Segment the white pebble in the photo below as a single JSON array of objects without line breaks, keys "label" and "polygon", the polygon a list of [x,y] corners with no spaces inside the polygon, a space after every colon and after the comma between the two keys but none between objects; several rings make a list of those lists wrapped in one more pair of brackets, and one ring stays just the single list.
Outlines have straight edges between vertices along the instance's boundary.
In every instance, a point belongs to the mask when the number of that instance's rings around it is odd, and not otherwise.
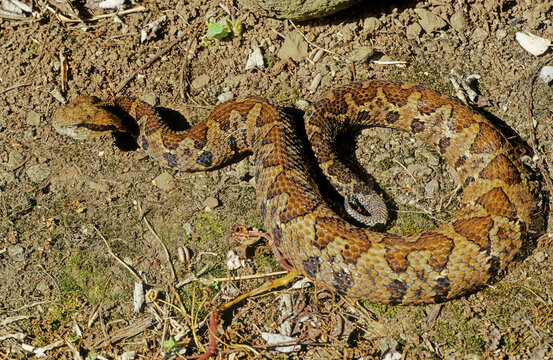
[{"label": "white pebble", "polygon": [[533,34],[529,32],[525,31],[526,32],[517,32],[515,35],[517,42],[527,51],[533,55],[536,56],[542,55],[548,49],[551,44],[551,40],[540,37]]}]

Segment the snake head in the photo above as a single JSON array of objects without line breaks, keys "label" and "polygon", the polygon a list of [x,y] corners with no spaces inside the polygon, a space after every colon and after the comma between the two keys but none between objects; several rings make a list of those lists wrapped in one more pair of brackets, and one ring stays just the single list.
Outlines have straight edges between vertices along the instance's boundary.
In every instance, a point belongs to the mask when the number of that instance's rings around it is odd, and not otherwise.
[{"label": "snake head", "polygon": [[371,193],[359,193],[349,196],[344,199],[344,206],[347,213],[355,220],[370,227],[374,227],[380,224],[385,224],[387,220],[388,216],[386,205],[381,196],[373,192]]},{"label": "snake head", "polygon": [[119,131],[126,131],[120,118],[111,112],[108,108],[108,104],[93,96],[81,95],[68,104],[60,107],[54,114],[52,124],[55,130],[60,134],[69,136],[75,139],[87,139],[95,137],[99,137],[112,132]]}]

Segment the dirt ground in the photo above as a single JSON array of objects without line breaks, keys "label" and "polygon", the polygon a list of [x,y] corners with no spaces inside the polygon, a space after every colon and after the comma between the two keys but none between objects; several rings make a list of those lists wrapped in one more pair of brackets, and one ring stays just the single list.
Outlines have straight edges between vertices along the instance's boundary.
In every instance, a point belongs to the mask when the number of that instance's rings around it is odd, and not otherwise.
[{"label": "dirt ground", "polygon": [[[209,173],[181,173],[159,167],[141,151],[132,151],[123,140],[110,137],[84,142],[57,135],[50,120],[61,99],[71,100],[80,94],[135,96],[159,108],[163,115],[195,124],[226,97],[259,95],[283,106],[301,108],[335,86],[355,80],[384,79],[423,84],[446,94],[455,95],[449,77],[452,69],[464,78],[477,73],[478,109],[510,135],[514,132],[531,147],[531,134],[549,177],[553,132],[553,89],[541,80],[529,81],[549,57],[534,57],[516,43],[515,32],[525,30],[553,40],[553,6],[549,1],[469,0],[450,2],[365,2],[327,18],[298,23],[256,16],[233,1],[224,1],[231,15],[216,0],[170,1],[141,1],[146,10],[92,21],[85,25],[64,23],[45,8],[39,20],[0,20],[0,357],[8,359],[37,356],[26,346],[50,347],[46,353],[50,358],[127,359],[184,357],[204,353],[208,338],[206,318],[209,310],[280,275],[269,274],[282,271],[265,241],[244,246],[231,236],[235,227],[262,228],[252,185],[252,162],[249,158]],[[339,359],[405,358],[410,359],[553,359],[553,244],[550,240],[549,191],[542,175],[540,211],[546,218],[521,256],[500,279],[476,294],[440,305],[416,306],[386,306],[352,301],[315,286],[297,289],[287,286],[248,299],[224,314],[219,326],[218,358]],[[406,135],[384,129],[366,129],[358,137],[358,146],[347,149],[384,190],[392,209],[387,231],[403,233],[437,227],[455,211],[459,194],[452,171],[435,151]],[[139,313],[132,312],[135,277],[115,257],[125,262],[144,279],[152,299]],[[216,40],[206,38],[207,23],[224,19],[243,25],[241,32]],[[268,345],[264,333],[289,335],[301,345],[290,353]],[[140,30],[163,15],[168,19],[156,35],[141,43]],[[247,57],[259,46],[263,65],[246,70]],[[63,88],[61,55],[68,64],[67,90]],[[299,46],[285,47],[285,38],[294,32]],[[231,271],[227,261],[230,249],[239,268]],[[530,150],[529,162],[539,175],[538,162]],[[297,59],[281,60],[283,47]],[[257,275],[250,279],[230,279],[247,275]]]}]

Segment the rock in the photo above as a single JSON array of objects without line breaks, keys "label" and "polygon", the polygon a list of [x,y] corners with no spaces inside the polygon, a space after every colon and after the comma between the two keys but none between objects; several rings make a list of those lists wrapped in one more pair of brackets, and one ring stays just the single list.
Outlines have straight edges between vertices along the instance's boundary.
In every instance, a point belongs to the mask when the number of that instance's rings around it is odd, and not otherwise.
[{"label": "rock", "polygon": [[541,263],[545,261],[547,257],[546,253],[543,251],[537,251],[533,256],[534,260],[539,263]]},{"label": "rock", "polygon": [[322,76],[319,72],[313,79],[308,89],[310,92],[315,93],[319,85],[322,78]]},{"label": "rock", "polygon": [[307,57],[308,53],[308,45],[299,32],[290,32],[286,37],[284,43],[276,55],[281,59],[286,60],[291,58],[295,61],[302,61]]},{"label": "rock", "polygon": [[418,23],[415,23],[408,25],[406,29],[406,34],[407,38],[411,39],[415,39],[419,38],[422,28]]},{"label": "rock", "polygon": [[429,196],[434,196],[439,189],[439,184],[437,180],[435,179],[434,179],[427,183],[424,189],[425,191],[425,195],[431,197]]},{"label": "rock", "polygon": [[374,33],[379,30],[381,26],[381,22],[378,18],[374,17],[369,17],[364,20],[363,25],[363,29],[369,33],[367,34],[371,34]]},{"label": "rock", "polygon": [[176,188],[174,179],[172,175],[167,172],[164,172],[152,180],[153,185],[164,191],[171,191],[175,189]]},{"label": "rock", "polygon": [[109,189],[108,185],[105,183],[102,184],[90,181],[88,181],[88,186],[93,190],[95,190],[101,192],[107,192]]},{"label": "rock", "polygon": [[263,56],[259,47],[260,46],[255,46],[249,55],[245,66],[245,70],[249,70],[253,69],[257,67],[259,68],[263,68],[264,63]]},{"label": "rock", "polygon": [[488,35],[488,31],[482,28],[477,28],[473,31],[472,36],[472,41],[477,42],[481,42],[487,38],[489,34]]},{"label": "rock", "polygon": [[309,107],[310,103],[307,101],[302,99],[298,99],[295,103],[294,105],[299,109],[305,111]]},{"label": "rock", "polygon": [[5,170],[0,169],[0,189],[7,185],[11,184],[15,182],[15,175],[12,173],[14,172],[3,171]]},{"label": "rock", "polygon": [[250,9],[257,14],[261,13],[265,16],[289,19],[298,21],[321,17],[331,14],[344,9],[360,1],[361,0],[312,0],[308,1],[302,0],[238,0],[242,5]]},{"label": "rock", "polygon": [[210,79],[209,75],[205,74],[203,74],[199,76],[192,80],[191,86],[196,90],[198,90],[209,84],[210,80]]},{"label": "rock", "polygon": [[204,208],[205,206],[206,211],[212,209],[217,208],[215,207],[219,206],[219,201],[217,198],[213,197],[207,197],[203,202]]},{"label": "rock", "polygon": [[8,246],[7,250],[8,254],[13,261],[18,262],[22,262],[24,259],[24,249],[22,246],[18,245],[11,245],[13,246]]},{"label": "rock", "polygon": [[364,46],[354,50],[350,58],[354,61],[365,63],[374,53],[374,49],[372,47],[368,46]]},{"label": "rock", "polygon": [[143,101],[152,106],[156,106],[157,104],[157,96],[154,94],[150,94],[152,93],[142,96],[141,98]]},{"label": "rock", "polygon": [[41,124],[42,118],[43,117],[42,114],[37,113],[33,111],[31,111],[27,114],[26,123],[32,126],[38,126]]},{"label": "rock", "polygon": [[415,157],[423,159],[427,161],[429,165],[433,166],[437,166],[439,163],[439,157],[433,154],[432,152],[425,148],[417,148],[415,151]]},{"label": "rock", "polygon": [[50,176],[51,172],[50,168],[48,166],[41,164],[36,164],[38,165],[29,166],[31,167],[27,168],[26,173],[30,180],[34,183],[40,183]]},{"label": "rock", "polygon": [[453,28],[459,31],[465,30],[464,29],[466,25],[465,19],[463,13],[460,11],[456,11],[450,18],[450,23]]},{"label": "rock", "polygon": [[7,165],[11,168],[17,167],[21,165],[24,160],[24,156],[19,152],[15,150],[12,150],[8,155],[8,160]]},{"label": "rock", "polygon": [[431,33],[441,29],[447,26],[446,21],[439,16],[425,9],[419,8],[414,10],[417,15],[418,15],[420,19],[419,24],[427,33]]},{"label": "rock", "polygon": [[227,91],[222,93],[217,96],[218,101],[222,103],[232,99],[234,96],[233,92],[231,91]]}]

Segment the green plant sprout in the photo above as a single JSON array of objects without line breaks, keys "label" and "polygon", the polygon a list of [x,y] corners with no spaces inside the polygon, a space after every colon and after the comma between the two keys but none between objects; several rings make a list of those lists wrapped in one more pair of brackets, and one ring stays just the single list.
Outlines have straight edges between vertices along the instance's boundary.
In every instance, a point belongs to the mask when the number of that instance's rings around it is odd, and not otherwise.
[{"label": "green plant sprout", "polygon": [[220,41],[230,35],[237,36],[242,33],[242,24],[240,20],[233,20],[225,19],[218,22],[212,23],[207,22],[207,31],[205,35],[201,39],[201,44],[207,46],[212,45],[214,39]]}]

